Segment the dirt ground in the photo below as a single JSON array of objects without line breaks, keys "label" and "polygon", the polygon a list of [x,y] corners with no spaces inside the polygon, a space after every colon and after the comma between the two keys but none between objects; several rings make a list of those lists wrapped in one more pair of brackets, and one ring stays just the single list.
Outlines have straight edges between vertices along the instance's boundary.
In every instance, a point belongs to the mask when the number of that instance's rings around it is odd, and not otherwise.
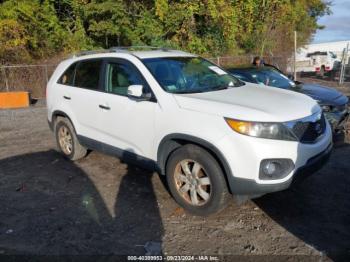
[{"label": "dirt ground", "polygon": [[90,153],[86,158],[73,163],[64,159],[57,151],[53,135],[47,126],[45,105],[40,102],[28,109],[10,110],[0,110],[0,256],[8,254],[33,255],[116,255],[123,254],[134,255],[155,254],[160,252],[164,255],[219,255],[221,259],[232,260],[231,254],[240,260],[249,258],[281,261],[288,257],[293,260],[317,261],[330,260],[341,261],[350,258],[350,146],[346,144],[335,149],[330,160],[324,168],[307,179],[301,184],[286,191],[272,194],[239,205],[233,200],[230,206],[220,214],[207,218],[195,217],[187,214],[174,202],[156,173],[151,173],[120,162],[117,158],[94,152]]}]

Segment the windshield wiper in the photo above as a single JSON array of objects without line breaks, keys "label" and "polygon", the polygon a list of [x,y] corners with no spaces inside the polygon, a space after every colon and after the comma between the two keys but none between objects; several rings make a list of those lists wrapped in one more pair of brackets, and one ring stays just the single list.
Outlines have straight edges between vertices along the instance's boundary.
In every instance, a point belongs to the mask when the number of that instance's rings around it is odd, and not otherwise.
[{"label": "windshield wiper", "polygon": [[240,81],[235,84],[234,83],[234,87],[240,87],[246,85],[246,83],[240,80],[238,80]]},{"label": "windshield wiper", "polygon": [[220,86],[215,86],[211,88],[210,87],[210,91],[215,91],[227,89],[229,88],[229,86],[223,85],[218,85]]},{"label": "windshield wiper", "polygon": [[233,85],[234,86],[230,85],[222,85],[216,86],[212,88],[211,87],[211,91],[215,91],[227,89],[231,88],[238,87],[245,85],[245,83],[244,82],[240,82]]},{"label": "windshield wiper", "polygon": [[185,94],[196,93],[200,93],[204,92],[204,90],[198,89],[194,90],[187,90],[181,91],[171,92],[174,94]]}]

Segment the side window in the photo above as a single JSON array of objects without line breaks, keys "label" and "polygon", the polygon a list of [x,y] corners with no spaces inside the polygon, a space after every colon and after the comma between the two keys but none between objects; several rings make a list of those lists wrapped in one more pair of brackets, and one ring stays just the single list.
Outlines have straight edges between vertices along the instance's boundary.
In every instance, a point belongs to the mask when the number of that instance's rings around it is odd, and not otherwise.
[{"label": "side window", "polygon": [[76,63],[74,63],[65,71],[59,79],[58,82],[60,84],[73,86],[74,80],[75,71]]},{"label": "side window", "polygon": [[127,96],[127,90],[130,85],[145,85],[145,84],[137,69],[132,65],[128,63],[120,62],[111,62],[107,64],[107,68],[106,73],[107,71],[106,91],[110,93]]},{"label": "side window", "polygon": [[89,60],[85,61],[79,62],[76,69],[74,86],[90,89],[94,90],[98,90],[99,88],[100,71],[102,63],[102,60]]}]

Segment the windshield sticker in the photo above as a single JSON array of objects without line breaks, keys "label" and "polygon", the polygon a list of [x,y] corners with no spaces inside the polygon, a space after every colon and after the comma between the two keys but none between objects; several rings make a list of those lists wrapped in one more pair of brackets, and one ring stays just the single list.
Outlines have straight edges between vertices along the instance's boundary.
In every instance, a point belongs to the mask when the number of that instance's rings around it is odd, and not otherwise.
[{"label": "windshield sticker", "polygon": [[209,66],[208,68],[216,73],[216,74],[221,75],[226,75],[227,73],[223,70],[216,66]]}]

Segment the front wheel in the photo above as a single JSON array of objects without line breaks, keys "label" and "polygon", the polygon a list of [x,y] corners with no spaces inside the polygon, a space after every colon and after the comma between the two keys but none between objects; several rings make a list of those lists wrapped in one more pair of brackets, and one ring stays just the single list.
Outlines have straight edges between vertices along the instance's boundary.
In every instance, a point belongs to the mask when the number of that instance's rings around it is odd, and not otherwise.
[{"label": "front wheel", "polygon": [[228,190],[225,178],[221,168],[212,155],[202,148],[192,144],[188,144],[177,149],[170,156],[166,168],[166,175],[168,184],[172,195],[178,204],[183,207],[186,211],[196,215],[205,216],[219,212],[226,207],[231,196]]}]

